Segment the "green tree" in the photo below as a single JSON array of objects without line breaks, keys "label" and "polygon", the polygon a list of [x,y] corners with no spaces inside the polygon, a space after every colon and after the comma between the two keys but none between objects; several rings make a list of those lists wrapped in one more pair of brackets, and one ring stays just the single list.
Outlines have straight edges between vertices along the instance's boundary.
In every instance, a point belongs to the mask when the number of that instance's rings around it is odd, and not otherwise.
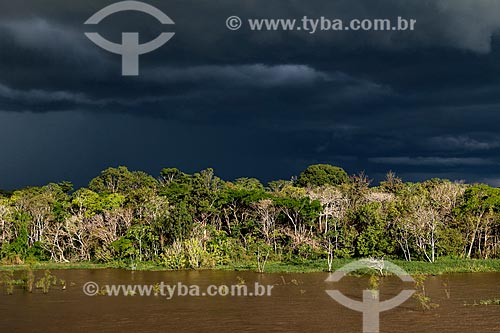
[{"label": "green tree", "polygon": [[125,194],[132,190],[145,187],[154,188],[159,184],[156,179],[141,171],[129,171],[124,165],[117,168],[109,168],[103,171],[100,176],[93,179],[89,184],[89,189],[95,192],[102,193],[120,193]]},{"label": "green tree", "polygon": [[462,218],[467,244],[466,257],[471,258],[475,245],[479,254],[483,253],[487,244],[482,244],[481,239],[488,239],[493,222],[498,221],[498,212],[500,209],[500,189],[491,187],[487,185],[476,185],[467,189],[464,194],[463,203],[456,211],[458,215]]},{"label": "green tree", "polygon": [[308,167],[298,176],[297,181],[297,186],[304,187],[316,187],[324,185],[339,185],[348,182],[349,178],[346,172],[342,168],[326,164],[318,164],[316,165],[312,165]]}]

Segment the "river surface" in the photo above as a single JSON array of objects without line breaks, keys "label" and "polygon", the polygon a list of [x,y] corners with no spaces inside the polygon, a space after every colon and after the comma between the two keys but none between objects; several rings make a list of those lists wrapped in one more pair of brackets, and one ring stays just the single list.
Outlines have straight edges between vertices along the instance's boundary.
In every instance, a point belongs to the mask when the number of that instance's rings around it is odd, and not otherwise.
[{"label": "river surface", "polygon": [[[352,299],[362,300],[362,290],[367,289],[368,281],[362,277],[346,277],[337,283],[326,283],[327,273],[288,274],[260,274],[249,272],[209,271],[145,272],[106,269],[102,270],[55,270],[51,273],[66,282],[66,290],[54,286],[46,295],[39,288],[30,293],[17,288],[12,295],[7,295],[5,289],[0,296],[0,326],[3,332],[156,332],[238,332],[362,332],[362,314],[340,305],[327,294],[326,290],[337,289]],[[424,312],[419,310],[416,300],[412,298],[401,305],[380,315],[380,332],[500,332],[500,305],[472,305],[486,299],[500,298],[500,273],[476,273],[471,274],[454,274],[427,278],[425,285],[428,295],[439,307]],[[85,296],[83,286],[91,280],[105,290],[105,285],[154,285],[158,296],[123,295],[119,296]],[[395,278],[383,278],[380,287],[380,300],[392,298],[402,290],[414,287]],[[222,294],[227,293],[232,285],[247,285],[247,296],[206,296],[209,285],[226,286],[220,288]],[[178,288],[180,284],[191,287],[192,296],[180,296],[177,290],[170,300],[167,287],[159,288],[161,282]],[[255,283],[272,286],[271,295],[258,296],[264,289],[255,290]],[[37,278],[41,277],[43,272],[38,271]],[[186,292],[180,288],[180,295]]]}]

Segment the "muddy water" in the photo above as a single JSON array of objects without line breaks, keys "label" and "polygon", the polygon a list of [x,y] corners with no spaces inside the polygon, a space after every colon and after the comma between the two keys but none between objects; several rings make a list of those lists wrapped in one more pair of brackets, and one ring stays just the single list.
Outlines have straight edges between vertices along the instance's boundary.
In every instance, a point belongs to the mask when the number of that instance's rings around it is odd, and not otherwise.
[{"label": "muddy water", "polygon": [[[198,332],[362,332],[362,314],[339,305],[325,293],[326,289],[338,289],[351,298],[360,300],[368,282],[363,278],[348,277],[335,284],[324,282],[328,275],[323,273],[305,274],[271,274],[261,275],[249,272],[196,271],[176,272],[134,272],[118,270],[70,270],[51,272],[67,282],[67,289],[54,288],[44,295],[40,289],[31,294],[15,288],[13,295],[6,295],[3,289],[0,298],[0,326],[3,332],[45,332],[49,331],[80,332],[114,331],[152,332],[156,331],[169,332],[187,331]],[[439,304],[438,308],[425,312],[419,311],[415,300],[411,299],[394,309],[380,314],[380,332],[500,332],[500,306],[468,305],[483,299],[500,298],[500,274],[458,274],[427,278],[426,290],[434,303]],[[86,296],[81,289],[87,281],[92,281],[101,286],[112,284],[152,285],[162,282],[172,285],[198,285],[202,292],[210,285],[246,284],[252,291],[256,282],[265,285],[274,285],[271,296],[234,297],[228,296],[175,296],[169,300],[163,296]],[[381,285],[381,299],[391,298],[401,290],[411,287],[394,278],[385,278]]]}]

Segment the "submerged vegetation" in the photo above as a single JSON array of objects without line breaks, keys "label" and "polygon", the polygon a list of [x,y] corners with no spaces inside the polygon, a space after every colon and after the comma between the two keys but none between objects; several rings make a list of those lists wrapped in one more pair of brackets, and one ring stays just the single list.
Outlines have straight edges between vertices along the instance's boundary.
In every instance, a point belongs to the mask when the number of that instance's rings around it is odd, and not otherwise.
[{"label": "submerged vegetation", "polygon": [[[107,169],[89,183],[88,187],[74,190],[71,183],[66,182],[39,187],[32,187],[0,194],[0,260],[3,265],[22,265],[31,260],[69,265],[99,265],[105,267],[188,269],[208,268],[255,269],[262,272],[299,269],[317,271],[333,270],[349,260],[362,257],[383,257],[394,261],[410,272],[500,271],[496,260],[500,254],[500,189],[480,184],[471,185],[435,179],[419,183],[405,183],[392,172],[377,187],[363,174],[349,177],[343,169],[327,165],[313,165],[290,181],[272,181],[265,186],[257,179],[241,178],[231,182],[223,181],[210,168],[191,175],[172,168],[162,170],[158,178],[122,167]],[[27,280],[33,289],[33,280],[28,275]],[[45,286],[53,282],[48,277]]]},{"label": "submerged vegetation", "polygon": [[423,311],[427,311],[437,307],[440,305],[433,303],[426,290],[425,284],[426,276],[419,274],[413,276],[415,283],[415,292],[412,297],[416,300],[418,308]]},{"label": "submerged vegetation", "polygon": [[57,287],[59,284],[59,289],[64,290],[66,289],[66,284],[64,280],[60,280],[47,269],[44,271],[43,275],[37,279],[35,271],[33,270],[34,266],[27,266],[18,274],[14,274],[14,270],[5,270],[0,273],[0,286],[3,286],[8,295],[13,295],[15,286],[16,287],[23,290],[26,292],[33,293],[35,289],[40,289],[46,295],[52,287]]},{"label": "submerged vegetation", "polygon": [[482,305],[500,305],[500,299],[498,298],[493,298],[495,299],[491,299],[481,300],[479,304]]},{"label": "submerged vegetation", "polygon": [[464,305],[465,306],[490,306],[494,305],[495,306],[499,306],[500,304],[500,298],[494,298],[490,299],[485,299],[478,301],[480,302],[474,301],[473,303],[469,303],[465,302]]}]

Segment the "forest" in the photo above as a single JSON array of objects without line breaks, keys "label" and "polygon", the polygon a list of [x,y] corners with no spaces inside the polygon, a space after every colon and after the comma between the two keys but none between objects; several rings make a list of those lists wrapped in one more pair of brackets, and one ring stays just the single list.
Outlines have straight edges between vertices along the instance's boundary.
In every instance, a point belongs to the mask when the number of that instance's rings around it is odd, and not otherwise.
[{"label": "forest", "polygon": [[74,189],[70,182],[53,183],[43,186],[0,192],[0,260],[3,265],[21,264],[27,260],[59,262],[124,262],[153,262],[168,269],[207,268],[254,260],[260,265],[268,261],[284,262],[323,259],[329,263],[336,258],[384,257],[409,261],[425,261],[433,263],[441,257],[490,259],[498,258],[500,253],[500,189],[483,184],[468,184],[441,179],[432,179],[422,182],[404,182],[390,171],[376,187],[364,173],[349,176],[342,168],[324,164],[311,165],[291,180],[272,181],[264,185],[258,179],[248,178],[225,181],[216,176],[211,168],[190,175],[174,168],[163,169],[157,178],[140,171],[130,171],[125,167],[109,168],[91,181],[86,188]]}]

